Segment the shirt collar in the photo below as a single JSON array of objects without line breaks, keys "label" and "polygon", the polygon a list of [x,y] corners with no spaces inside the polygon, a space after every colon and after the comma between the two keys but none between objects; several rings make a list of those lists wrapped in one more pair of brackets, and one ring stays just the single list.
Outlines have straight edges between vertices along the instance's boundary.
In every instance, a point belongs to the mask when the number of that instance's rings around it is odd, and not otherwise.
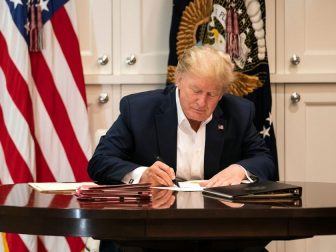
[{"label": "shirt collar", "polygon": [[[183,121],[187,120],[189,124],[189,122],[184,113],[181,106],[179,96],[179,90],[177,86],[176,89],[176,100],[177,112],[178,122],[178,126],[180,126]],[[201,123],[201,125],[204,125],[211,121],[212,117],[212,113],[206,120]]]}]

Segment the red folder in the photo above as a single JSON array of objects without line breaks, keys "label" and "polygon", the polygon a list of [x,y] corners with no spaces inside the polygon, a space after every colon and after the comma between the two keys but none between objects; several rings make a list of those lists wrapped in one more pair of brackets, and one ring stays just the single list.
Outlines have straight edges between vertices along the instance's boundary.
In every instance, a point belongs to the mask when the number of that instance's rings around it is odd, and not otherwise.
[{"label": "red folder", "polygon": [[149,183],[142,183],[138,184],[129,184],[111,185],[107,185],[89,186],[85,185],[81,186],[76,190],[75,195],[79,201],[93,202],[100,203],[98,202],[119,203],[117,204],[123,203],[127,204],[134,203],[142,203],[151,202],[152,195]]}]

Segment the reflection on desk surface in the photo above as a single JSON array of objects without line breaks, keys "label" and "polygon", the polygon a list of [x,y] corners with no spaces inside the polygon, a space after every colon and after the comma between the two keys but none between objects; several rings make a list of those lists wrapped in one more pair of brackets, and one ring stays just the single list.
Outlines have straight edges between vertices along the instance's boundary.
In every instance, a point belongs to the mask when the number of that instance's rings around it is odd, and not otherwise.
[{"label": "reflection on desk surface", "polygon": [[[331,196],[336,190],[336,183],[301,182],[291,182],[303,187],[303,194],[300,202],[275,202],[273,205],[268,202],[261,202],[255,203],[247,202],[230,202],[207,197],[203,197],[202,192],[171,192],[167,199],[158,197],[157,198],[153,197],[153,201],[151,206],[145,206],[146,209],[165,209],[169,208],[174,209],[213,209],[221,208],[225,209],[230,208],[285,208],[292,207],[313,208],[336,208],[336,197]],[[9,185],[0,185],[0,206],[32,207],[63,208],[92,208],[92,206],[81,205],[73,195],[57,195],[41,193],[33,189],[27,184],[14,184]],[[112,206],[104,205],[99,206],[98,204],[93,208],[108,208]]]},{"label": "reflection on desk surface", "polygon": [[264,199],[257,198],[253,199],[249,198],[243,199],[234,199],[236,200],[224,199],[220,197],[219,197],[208,195],[205,194],[204,197],[209,198],[215,199],[226,205],[234,208],[243,207],[247,205],[266,205],[274,207],[302,207],[302,199],[300,198],[267,198],[269,199],[262,198]]}]

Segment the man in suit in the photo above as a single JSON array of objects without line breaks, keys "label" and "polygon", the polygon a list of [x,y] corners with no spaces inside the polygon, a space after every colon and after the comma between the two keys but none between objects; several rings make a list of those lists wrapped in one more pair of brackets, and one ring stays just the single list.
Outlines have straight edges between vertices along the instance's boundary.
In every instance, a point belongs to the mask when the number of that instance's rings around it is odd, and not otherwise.
[{"label": "man in suit", "polygon": [[104,137],[102,137],[88,166],[88,172],[92,179],[105,184],[119,182],[129,183],[148,182],[154,185],[172,186],[174,177],[184,180],[197,179],[204,180],[203,186],[208,187],[238,184],[245,179],[252,180],[256,177],[262,180],[272,180],[275,175],[275,168],[268,149],[253,124],[254,107],[251,102],[242,98],[226,94],[227,87],[234,79],[233,65],[229,56],[222,52],[207,46],[199,47],[195,46],[185,51],[176,68],[176,86],[171,85],[162,90],[157,90],[134,94],[124,97],[120,103],[120,115]]},{"label": "man in suit", "polygon": [[88,172],[93,180],[103,183],[127,182],[125,183],[149,182],[155,185],[172,185],[172,179],[176,177],[180,179],[205,179],[205,187],[238,184],[244,179],[248,179],[249,173],[263,180],[273,179],[275,170],[270,154],[263,141],[253,124],[254,108],[251,102],[241,98],[225,94],[226,87],[234,78],[233,67],[229,57],[225,54],[210,47],[203,47],[194,47],[186,51],[180,60],[176,72],[176,87],[172,85],[167,87],[163,90],[158,90],[129,95],[123,98],[120,103],[120,115],[104,137],[100,141],[92,158],[89,163]]}]

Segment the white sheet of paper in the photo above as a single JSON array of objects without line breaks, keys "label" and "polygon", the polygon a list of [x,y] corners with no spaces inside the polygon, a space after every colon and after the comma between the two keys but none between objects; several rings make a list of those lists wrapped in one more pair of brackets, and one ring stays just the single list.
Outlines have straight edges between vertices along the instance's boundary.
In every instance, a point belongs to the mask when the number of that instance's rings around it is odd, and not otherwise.
[{"label": "white sheet of paper", "polygon": [[180,187],[178,187],[175,185],[171,187],[151,187],[154,188],[159,189],[163,189],[177,191],[183,191],[190,192],[203,191],[203,187],[200,186],[200,182],[203,180],[192,180],[188,181],[178,182]]},{"label": "white sheet of paper", "polygon": [[40,183],[28,183],[30,186],[39,191],[44,192],[48,192],[67,191],[75,191],[79,186],[84,185],[97,185],[93,182],[44,182]]}]

